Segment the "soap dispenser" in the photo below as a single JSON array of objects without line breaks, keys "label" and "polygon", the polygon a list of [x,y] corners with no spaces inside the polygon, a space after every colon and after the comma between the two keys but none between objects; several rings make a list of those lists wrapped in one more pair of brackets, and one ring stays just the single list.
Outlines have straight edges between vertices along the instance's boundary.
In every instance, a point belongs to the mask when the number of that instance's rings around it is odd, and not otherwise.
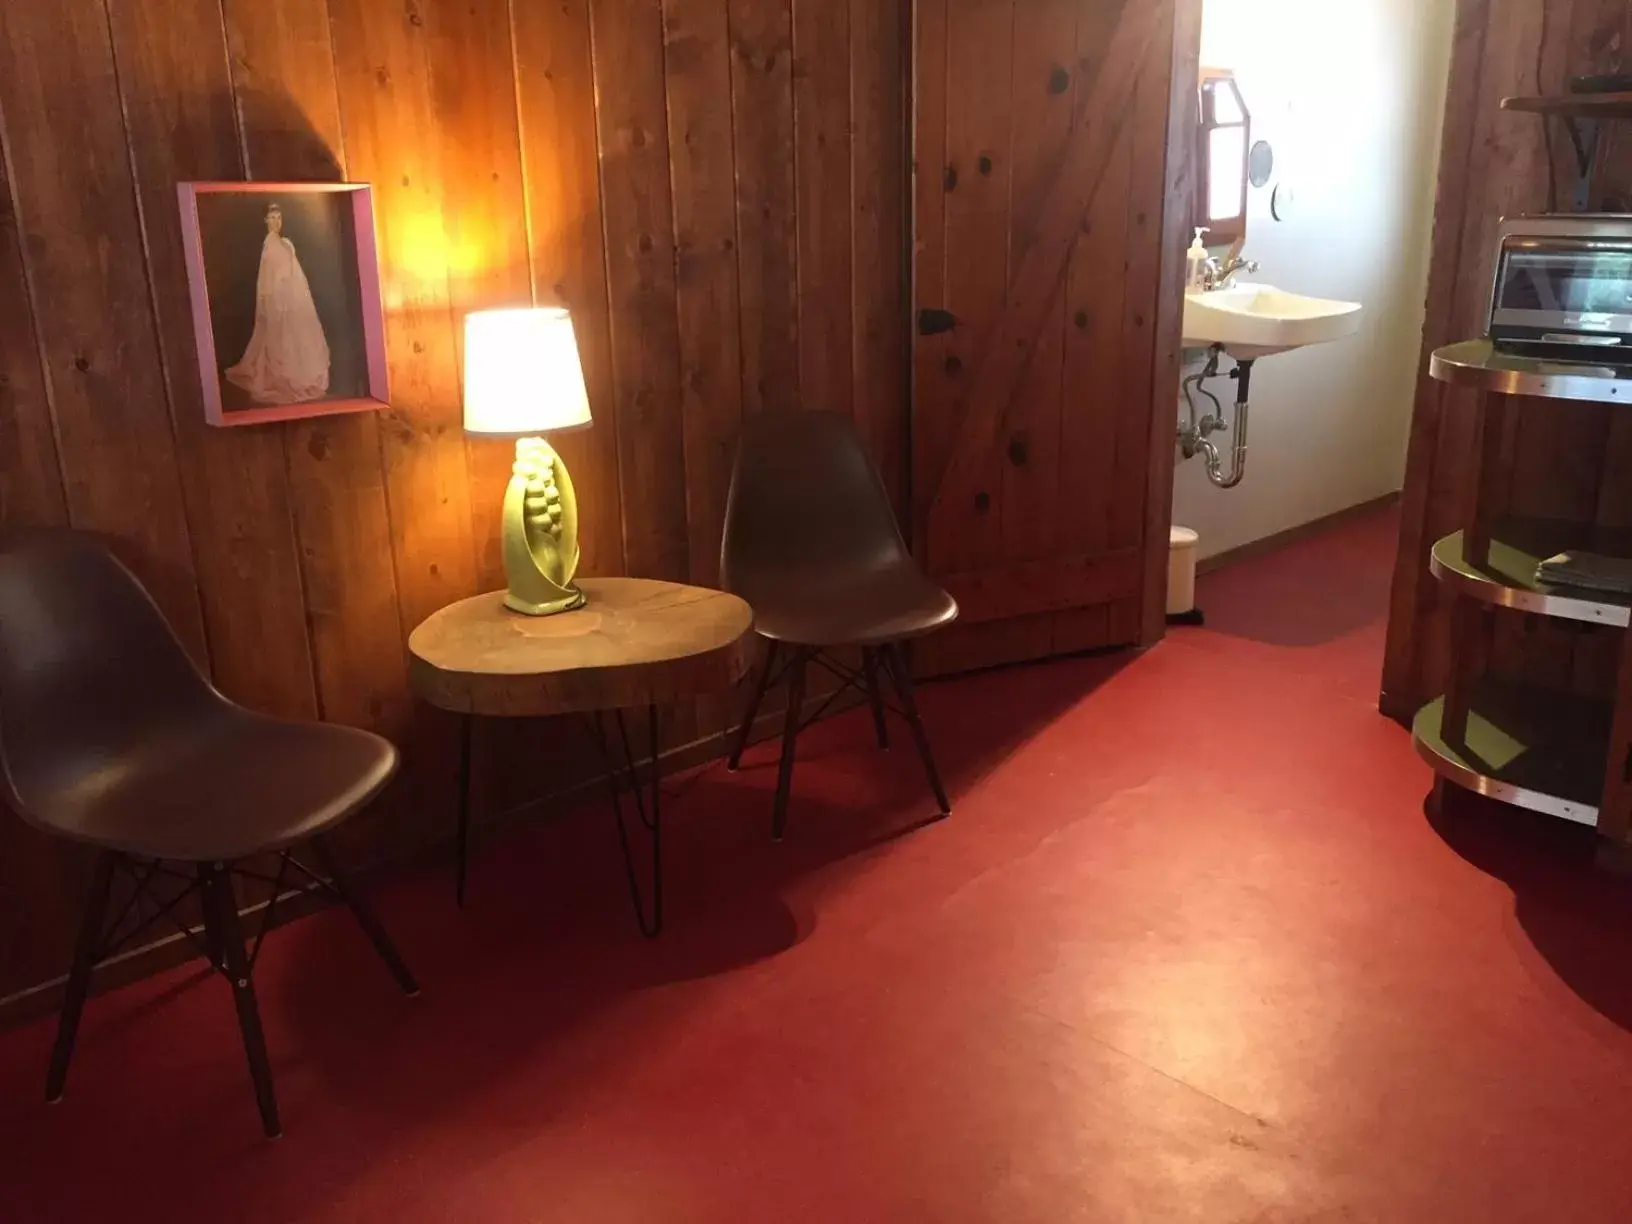
[{"label": "soap dispenser", "polygon": [[1207,288],[1207,266],[1211,257],[1203,240],[1210,230],[1204,227],[1198,227],[1195,231],[1194,241],[1187,254],[1186,288],[1188,292],[1204,292]]}]

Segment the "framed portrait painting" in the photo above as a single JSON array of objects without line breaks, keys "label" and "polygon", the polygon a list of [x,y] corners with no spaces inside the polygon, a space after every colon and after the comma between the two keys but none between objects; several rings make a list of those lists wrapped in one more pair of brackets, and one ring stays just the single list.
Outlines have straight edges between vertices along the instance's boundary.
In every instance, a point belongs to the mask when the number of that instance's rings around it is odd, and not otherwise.
[{"label": "framed portrait painting", "polygon": [[377,409],[388,402],[385,344],[371,190],[366,184],[189,182],[177,184],[198,359],[207,419],[214,425],[233,426]]}]

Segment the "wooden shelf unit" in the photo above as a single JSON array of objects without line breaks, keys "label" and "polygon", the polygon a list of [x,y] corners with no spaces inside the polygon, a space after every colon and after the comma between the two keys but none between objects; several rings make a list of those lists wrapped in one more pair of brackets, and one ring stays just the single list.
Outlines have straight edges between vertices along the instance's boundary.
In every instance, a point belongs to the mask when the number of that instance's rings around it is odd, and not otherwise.
[{"label": "wooden shelf unit", "polygon": [[[1413,744],[1444,782],[1508,803],[1597,829],[1605,841],[1604,862],[1624,863],[1632,840],[1632,628],[1632,597],[1544,583],[1536,575],[1540,561],[1572,548],[1632,557],[1632,531],[1579,522],[1514,516],[1510,503],[1513,456],[1507,448],[1523,412],[1563,411],[1565,403],[1586,401],[1595,386],[1601,403],[1621,411],[1627,383],[1601,370],[1547,367],[1521,370],[1487,346],[1456,345],[1435,355],[1430,371],[1437,380],[1474,390],[1478,413],[1473,507],[1466,529],[1438,540],[1431,553],[1430,572],[1454,597],[1450,673],[1446,694],[1420,711],[1413,725]],[[1583,627],[1574,632],[1615,634],[1620,665],[1604,700],[1518,681],[1491,668],[1501,617],[1542,617]]]}]

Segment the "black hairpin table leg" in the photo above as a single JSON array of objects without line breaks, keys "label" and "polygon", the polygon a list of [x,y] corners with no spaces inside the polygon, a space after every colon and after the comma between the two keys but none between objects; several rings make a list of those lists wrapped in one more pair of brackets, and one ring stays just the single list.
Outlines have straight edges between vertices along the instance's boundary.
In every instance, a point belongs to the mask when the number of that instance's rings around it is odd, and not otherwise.
[{"label": "black hairpin table leg", "polygon": [[[661,771],[657,706],[651,705],[647,713],[651,757],[649,782],[641,780],[623,711],[613,711],[611,715],[619,742],[615,749],[599,712],[591,716],[596,740],[601,750],[609,785],[612,808],[624,860],[631,898],[642,935],[653,940],[663,931],[663,883],[661,849]],[[643,828],[650,844],[650,902],[643,894],[630,828],[625,819],[621,782],[627,774],[636,819],[636,834]]]},{"label": "black hairpin table leg", "polygon": [[456,902],[460,909],[466,908],[470,822],[471,761],[474,716],[465,713],[460,719],[460,747],[457,779],[458,795],[456,890]]}]

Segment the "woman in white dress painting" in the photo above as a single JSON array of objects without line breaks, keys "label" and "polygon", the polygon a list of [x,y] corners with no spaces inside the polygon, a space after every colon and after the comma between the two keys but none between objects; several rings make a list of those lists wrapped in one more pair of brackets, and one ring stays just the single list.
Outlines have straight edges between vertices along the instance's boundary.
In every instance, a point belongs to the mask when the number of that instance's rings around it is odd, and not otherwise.
[{"label": "woman in white dress painting", "polygon": [[279,204],[273,202],[265,215],[266,230],[258,272],[253,333],[240,362],[224,371],[226,379],[248,393],[257,403],[288,404],[316,400],[327,393],[330,381],[330,351],[309,285],[292,242],[282,234],[283,217]]}]

